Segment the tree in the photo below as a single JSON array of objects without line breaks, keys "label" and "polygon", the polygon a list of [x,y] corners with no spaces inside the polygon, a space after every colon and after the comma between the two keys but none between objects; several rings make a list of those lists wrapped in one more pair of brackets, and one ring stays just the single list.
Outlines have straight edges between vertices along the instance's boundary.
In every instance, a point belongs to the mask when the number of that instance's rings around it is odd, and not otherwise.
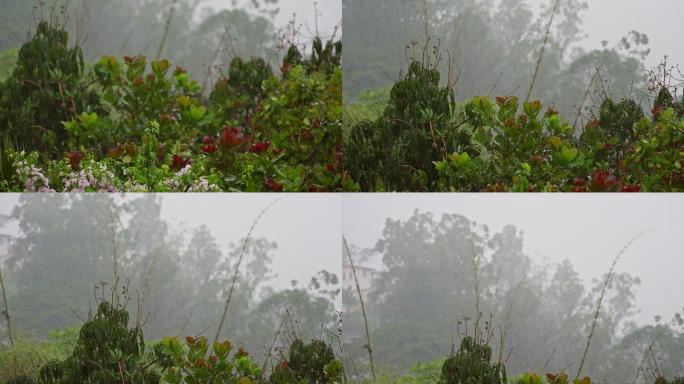
[{"label": "tree", "polygon": [[[525,253],[524,234],[511,224],[494,233],[485,225],[476,223],[461,215],[446,214],[438,218],[429,213],[416,211],[408,220],[388,220],[372,252],[383,261],[384,267],[374,285],[375,299],[369,313],[375,353],[379,365],[403,372],[413,364],[441,359],[460,344],[460,337],[471,331],[477,322],[494,330],[491,342],[493,359],[505,359],[509,378],[528,371],[559,372],[581,357],[603,280],[596,280],[586,288],[570,261],[565,260],[554,264],[536,262]],[[625,273],[618,273],[611,277],[592,341],[585,373],[597,381],[632,382],[636,371],[636,365],[653,341],[656,328],[663,335],[654,351],[674,375],[681,371],[680,362],[674,356],[681,352],[681,317],[666,327],[665,324],[639,327],[630,322],[639,278]],[[362,357],[363,339],[352,333],[347,335],[348,349]],[[344,324],[353,323],[358,314],[348,312]],[[345,298],[345,309],[354,304],[350,299]]]}]

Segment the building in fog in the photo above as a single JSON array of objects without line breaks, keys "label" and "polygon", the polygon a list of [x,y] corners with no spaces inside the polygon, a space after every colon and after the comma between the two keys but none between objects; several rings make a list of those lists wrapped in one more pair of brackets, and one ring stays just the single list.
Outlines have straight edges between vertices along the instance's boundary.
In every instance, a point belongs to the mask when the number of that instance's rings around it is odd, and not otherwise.
[{"label": "building in fog", "polygon": [[[377,270],[372,268],[361,266],[354,266],[356,271],[356,275],[363,300],[367,303],[369,294],[373,289],[374,281],[378,274]],[[344,263],[343,268],[342,284],[343,288],[352,291],[355,297],[357,295],[356,288],[356,284],[353,273],[353,269],[349,263]]]},{"label": "building in fog", "polygon": [[13,238],[12,236],[5,234],[0,234],[0,265],[5,259],[9,257],[9,254]]}]

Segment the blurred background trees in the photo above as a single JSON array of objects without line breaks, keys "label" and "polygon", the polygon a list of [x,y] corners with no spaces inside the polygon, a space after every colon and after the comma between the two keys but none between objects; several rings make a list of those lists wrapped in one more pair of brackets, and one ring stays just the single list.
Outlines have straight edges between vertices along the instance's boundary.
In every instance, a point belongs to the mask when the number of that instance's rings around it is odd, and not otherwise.
[{"label": "blurred background trees", "polygon": [[[23,194],[11,215],[3,220],[5,225],[17,226],[18,232],[6,254],[0,255],[16,339],[44,340],[55,330],[78,326],[96,311],[98,303],[95,295],[108,295],[115,286],[119,295],[127,291],[131,298],[128,306],[132,324],[142,325],[148,340],[179,334],[213,336],[216,331],[240,253],[242,240],[224,250],[206,226],[191,228],[170,225],[161,217],[161,197],[149,194],[127,199],[107,194],[55,195]],[[227,317],[219,338],[242,344],[260,360],[277,333],[293,332],[304,341],[315,337],[328,340],[337,327],[334,303],[339,293],[337,275],[323,271],[309,281],[293,281],[289,287],[273,287],[271,263],[278,251],[277,244],[264,238],[253,238],[248,241]],[[5,345],[4,321],[0,335],[0,346]],[[281,323],[286,312],[290,322],[285,328]],[[275,347],[282,345],[279,337]]]},{"label": "blurred background trees", "polygon": [[[537,10],[529,0],[496,1],[491,0],[343,0],[343,26],[345,37],[345,53],[343,62],[345,103],[364,103],[365,93],[385,88],[398,80],[412,59],[422,60],[427,56],[435,63],[435,52],[442,56],[438,66],[442,74],[442,83],[453,83],[457,100],[464,100],[477,96],[515,95],[524,100],[533,76],[555,1],[543,1]],[[586,90],[591,90],[590,95],[608,96],[618,99],[625,97],[641,98],[645,97],[646,71],[644,62],[648,49],[648,37],[635,31],[620,41],[605,42],[601,49],[585,49],[579,44],[584,37],[582,21],[588,2],[581,0],[559,1],[531,98],[553,105],[563,113],[572,117],[577,113],[579,105],[593,106],[591,97],[582,104]]]},{"label": "blurred background trees", "polygon": [[[104,55],[121,56],[144,55],[151,59],[158,57],[170,59],[176,64],[189,69],[194,78],[202,80],[213,66],[224,67],[234,57],[262,57],[274,64],[279,64],[280,54],[277,47],[278,32],[272,21],[278,12],[277,0],[253,0],[251,5],[243,8],[215,9],[208,0],[31,0],[5,0],[0,5],[0,52],[12,52],[31,38],[39,21],[46,20],[64,25],[70,36],[70,44],[80,46],[83,50],[86,61],[92,62]],[[3,60],[0,54],[0,77],[3,77]]]},{"label": "blurred background trees", "polygon": [[[471,332],[478,318],[483,329],[486,323],[495,332],[492,340],[493,360],[504,359],[509,377],[528,372],[576,372],[584,347],[605,276],[585,283],[569,260],[555,263],[530,258],[523,249],[525,235],[511,224],[496,232],[461,215],[449,214],[437,217],[429,213],[417,211],[406,221],[388,219],[381,236],[373,249],[351,249],[359,265],[367,264],[369,252],[380,267],[366,304],[376,364],[386,372],[405,373],[415,364],[442,361],[460,344],[460,337]],[[652,372],[655,363],[661,374],[672,376],[684,373],[684,329],[681,314],[666,314],[651,324],[636,324],[630,316],[636,313],[635,295],[640,283],[639,277],[617,272],[610,279],[583,373],[592,377],[595,382],[633,382],[639,369],[639,380],[654,381],[646,372]],[[345,308],[345,341],[348,345],[347,366],[359,367],[359,372],[366,372],[367,354],[364,350],[363,321],[359,310],[354,310],[357,294],[344,285],[343,296]],[[441,364],[431,364],[438,374]],[[664,297],[671,300],[675,297],[664,291]]]}]

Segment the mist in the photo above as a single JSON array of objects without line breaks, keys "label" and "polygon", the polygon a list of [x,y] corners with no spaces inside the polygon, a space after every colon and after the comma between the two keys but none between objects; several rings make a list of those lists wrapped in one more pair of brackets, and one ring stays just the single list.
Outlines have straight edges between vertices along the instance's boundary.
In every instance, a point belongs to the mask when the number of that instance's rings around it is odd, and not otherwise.
[{"label": "mist", "polygon": [[[451,85],[459,102],[478,96],[502,96],[514,95],[521,99],[532,98],[557,109],[571,121],[579,114],[587,122],[592,111],[605,96],[616,99],[633,98],[648,111],[655,95],[648,92],[649,71],[662,72],[659,66],[667,55],[668,67],[675,66],[684,60],[672,27],[679,24],[683,5],[676,1],[594,1],[576,0],[560,2],[550,24],[554,1],[539,0],[489,1],[438,0],[420,1],[408,0],[396,2],[345,0],[343,6],[345,37],[344,70],[344,95],[346,104],[370,107],[379,102],[376,113],[382,110],[389,93],[389,87],[407,73],[409,64],[414,60],[438,68],[441,75],[441,85]],[[592,76],[598,70],[599,76]]]},{"label": "mist", "polygon": [[[583,24],[586,37],[579,44],[586,49],[599,48],[602,41],[616,41],[633,29],[650,36],[649,46],[651,50],[645,60],[647,68],[655,68],[667,54],[670,58],[670,63],[684,65],[684,52],[678,48],[679,43],[676,34],[672,33],[672,28],[681,21],[681,16],[684,12],[684,3],[676,0],[660,0],[650,3],[637,0],[587,0],[589,8],[584,12]],[[531,4],[542,4],[543,0],[533,0]],[[655,6],[661,10],[667,10],[667,12],[662,12],[652,8]]]},{"label": "mist", "polygon": [[48,2],[13,0],[0,5],[0,51],[16,49],[31,38],[40,19],[63,25],[70,35],[70,44],[82,47],[86,61],[95,62],[103,55],[124,56],[144,55],[149,58],[165,58],[186,69],[200,82],[205,76],[213,79],[235,57],[246,59],[258,56],[274,67],[279,67],[286,50],[293,44],[304,52],[309,52],[314,38],[319,35],[323,40],[341,38],[339,27],[341,20],[341,5],[335,0],[317,1],[262,1],[189,0],[83,1],[62,1]]},{"label": "mist", "polygon": [[[278,28],[287,28],[294,16],[295,24],[300,26],[304,35],[310,37],[316,34],[316,26],[318,26],[318,33],[323,37],[330,37],[335,31],[336,27],[341,29],[342,11],[341,1],[335,0],[301,1],[302,0],[280,0],[277,4],[278,12],[274,18],[274,25]],[[207,4],[215,9],[222,9],[234,7],[243,8],[249,6],[249,0],[244,0],[236,1],[234,5],[228,5],[226,0],[207,0]],[[342,36],[338,30],[338,37]]]},{"label": "mist", "polygon": [[[367,267],[374,271],[373,279],[363,282],[365,307],[375,350],[376,366],[388,372],[402,371],[421,363],[438,370],[446,356],[452,356],[463,336],[472,334],[478,320],[485,335],[492,331],[491,347],[495,362],[501,351],[509,377],[531,371],[564,372],[575,375],[601,288],[616,257],[620,255],[609,280],[584,372],[594,380],[621,382],[652,379],[637,366],[645,350],[653,349],[662,375],[682,375],[682,321],[684,283],[680,277],[684,264],[681,252],[684,242],[679,233],[684,226],[684,199],[676,194],[639,196],[560,195],[404,194],[345,195],[344,232],[357,267]],[[367,368],[369,364],[361,346],[366,342],[354,280],[344,279],[345,332],[349,348],[357,353],[354,363]],[[501,332],[506,332],[504,349],[500,350]]]},{"label": "mist", "polygon": [[[176,334],[216,336],[244,346],[260,362],[270,355],[269,344],[276,341],[275,347],[288,346],[292,338],[329,340],[337,323],[335,311],[339,306],[341,196],[324,195],[308,198],[296,195],[276,197],[264,194],[220,195],[91,194],[17,195],[6,194],[0,197],[0,216],[2,247],[0,262],[16,340],[53,340],[55,332],[71,332],[92,317],[100,302],[121,303],[130,312],[130,325],[140,327],[148,339],[153,340]],[[229,296],[231,300],[223,328],[217,328],[222,318],[222,310]],[[286,327],[279,323],[286,312],[291,323]],[[7,333],[3,322],[2,340]]]}]

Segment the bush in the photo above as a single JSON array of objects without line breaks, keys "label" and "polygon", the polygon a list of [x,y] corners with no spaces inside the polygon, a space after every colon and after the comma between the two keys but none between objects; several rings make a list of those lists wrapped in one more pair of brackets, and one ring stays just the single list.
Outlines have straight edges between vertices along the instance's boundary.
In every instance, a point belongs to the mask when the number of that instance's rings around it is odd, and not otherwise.
[{"label": "bush", "polygon": [[84,84],[80,81],[84,67],[82,51],[78,47],[68,48],[68,33],[61,27],[42,22],[38,26],[35,35],[31,41],[23,45],[19,51],[16,65],[8,79],[0,87],[0,134],[4,137],[10,137],[18,146],[46,151],[52,155],[58,154],[65,146],[68,136],[62,122],[69,120],[85,109],[86,105],[97,102],[96,95],[87,90]]},{"label": "bush", "polygon": [[343,374],[341,362],[337,360],[331,347],[321,340],[313,340],[310,344],[305,344],[300,340],[295,340],[290,347],[287,359],[282,360],[280,364],[276,367],[273,374],[270,379],[271,384],[303,383],[318,384],[326,384],[341,383]]},{"label": "bush", "polygon": [[[125,308],[126,303],[118,304],[104,301],[99,304],[96,315],[84,324],[78,333],[78,339],[74,339],[76,329],[51,335],[49,342],[41,354],[24,348],[24,344],[18,344],[8,350],[0,350],[0,367],[4,376],[0,376],[0,380],[9,384],[56,384],[79,383],[116,384],[124,382],[134,384],[169,383],[212,383],[216,384],[283,383],[333,384],[342,382],[342,366],[330,347],[323,341],[315,340],[308,344],[295,340],[290,347],[287,359],[282,359],[269,378],[244,348],[240,347],[235,350],[229,341],[216,342],[210,350],[207,337],[186,337],[184,344],[175,337],[167,337],[147,348],[140,326],[129,327],[129,315]],[[22,370],[16,370],[18,359],[31,363]],[[62,345],[61,340],[69,341]]]},{"label": "bush", "polygon": [[681,117],[681,103],[675,102],[667,89],[661,88],[655,104],[653,121],[646,117],[636,102],[628,99],[618,102],[608,99],[603,101],[595,117],[578,138],[572,126],[551,107],[544,110],[540,101],[526,101],[520,105],[516,97],[497,97],[494,102],[487,97],[476,97],[463,104],[455,103],[452,89],[440,85],[438,71],[413,61],[405,78],[395,84],[383,114],[372,120],[364,120],[354,123],[345,142],[346,168],[364,191],[547,191],[592,192],[679,191],[684,190],[682,167],[684,160],[684,122]]},{"label": "bush", "polygon": [[[92,71],[84,72],[80,49],[66,47],[67,33],[61,29],[42,23],[38,35],[21,49],[19,63],[11,79],[0,89],[3,102],[11,106],[2,110],[0,132],[13,139],[13,144],[2,147],[2,190],[45,191],[198,191],[337,191],[358,189],[342,164],[341,49],[341,42],[315,40],[311,56],[306,58],[294,47],[290,48],[283,62],[282,76],[277,76],[262,58],[233,59],[225,77],[220,79],[206,98],[201,86],[180,67],[174,67],[167,59],[148,62],[144,56],[117,58],[105,56],[94,65]],[[44,89],[63,90],[68,100],[58,91],[45,94],[25,85],[42,82]],[[52,52],[37,70],[28,70],[44,52]],[[50,122],[50,129],[33,129]],[[27,72],[38,79],[27,82]],[[55,80],[54,73],[64,74]]]},{"label": "bush", "polygon": [[497,363],[491,363],[492,353],[491,347],[484,341],[480,342],[469,336],[465,336],[461,341],[460,349],[456,354],[447,358],[442,367],[442,371],[441,382],[447,384],[506,384],[507,382],[505,366],[501,362]]},{"label": "bush", "polygon": [[150,368],[144,358],[145,347],[142,329],[136,328],[128,329],[129,315],[125,309],[117,307],[108,302],[102,302],[99,306],[95,316],[83,325],[79,333],[79,338],[70,356],[65,361],[54,361],[44,366],[40,371],[40,382],[53,384],[66,383],[94,383],[111,384],[120,383],[122,379],[129,383],[150,383],[159,382],[159,375]]}]

